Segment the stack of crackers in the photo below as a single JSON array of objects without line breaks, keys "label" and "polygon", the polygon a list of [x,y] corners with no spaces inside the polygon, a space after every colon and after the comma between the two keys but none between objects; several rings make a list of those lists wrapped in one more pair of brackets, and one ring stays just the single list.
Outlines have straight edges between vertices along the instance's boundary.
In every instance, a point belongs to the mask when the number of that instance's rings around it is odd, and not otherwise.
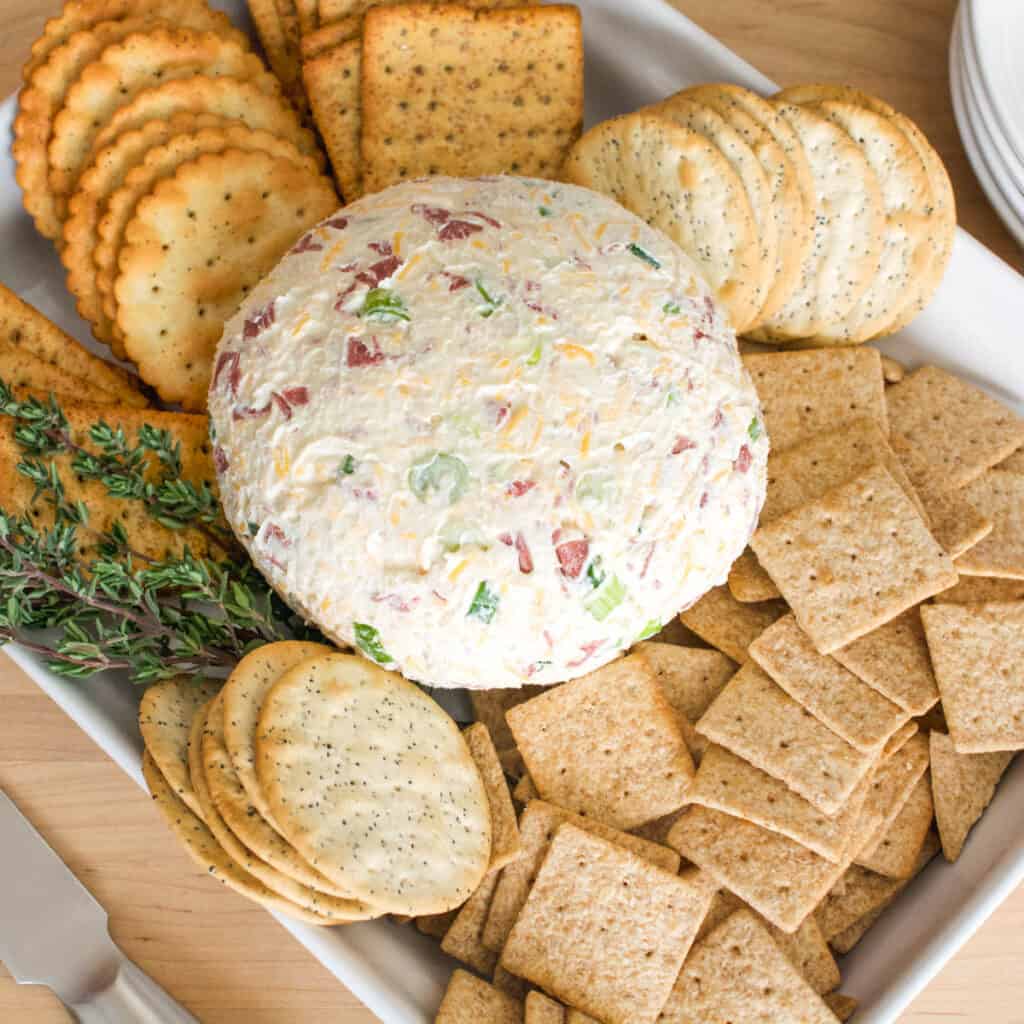
[{"label": "stack of crackers", "polygon": [[420,688],[359,658],[312,643],[279,642],[256,649],[238,664],[223,687],[177,678],[149,687],[140,706],[139,722],[146,749],[143,768],[153,798],[194,861],[233,890],[261,904],[308,923],[329,926],[382,916],[445,913],[465,900],[519,852],[518,832],[508,788],[485,726],[477,725],[463,735],[454,721]]},{"label": "stack of crackers", "polygon": [[477,718],[488,724],[506,769],[517,776],[521,856],[480,888],[457,915],[416,922],[473,972],[455,971],[438,1022],[770,1020],[780,1024],[846,1019],[856,1002],[836,991],[842,978],[836,958],[849,952],[939,850],[955,861],[1017,750],[1024,749],[1024,422],[983,392],[934,366],[908,373],[871,348],[746,354],[773,443],[762,524],[729,580],[679,616],[683,626],[638,647],[625,659],[541,694],[484,690],[471,695]]},{"label": "stack of crackers", "polygon": [[80,313],[118,357],[131,359],[164,401],[204,410],[213,350],[225,322],[245,295],[307,228],[335,210],[338,197],[322,173],[323,159],[313,134],[304,128],[276,78],[250,50],[245,37],[202,0],[111,0],[87,5],[69,1],[61,14],[47,23],[25,67],[13,149],[25,205],[43,234],[56,241]]},{"label": "stack of crackers", "polygon": [[672,237],[695,261],[730,312],[736,330],[760,341],[844,346],[888,335],[907,325],[935,293],[951,254],[955,227],[955,200],[943,163],[918,127],[883,101],[843,85],[808,85],[787,89],[769,100],[736,85],[716,84],[688,88],[655,105],[596,126],[572,150],[564,172],[567,180],[604,192]]},{"label": "stack of crackers", "polygon": [[[323,137],[339,188],[347,202],[400,181],[437,173],[463,177],[500,172],[555,179],[569,148],[580,134],[583,111],[583,51],[579,11],[575,7],[510,5],[506,0],[474,0],[465,5],[372,3],[368,0],[319,0],[319,27],[302,35],[299,56],[305,88],[317,128]],[[273,3],[249,1],[258,26]]]}]

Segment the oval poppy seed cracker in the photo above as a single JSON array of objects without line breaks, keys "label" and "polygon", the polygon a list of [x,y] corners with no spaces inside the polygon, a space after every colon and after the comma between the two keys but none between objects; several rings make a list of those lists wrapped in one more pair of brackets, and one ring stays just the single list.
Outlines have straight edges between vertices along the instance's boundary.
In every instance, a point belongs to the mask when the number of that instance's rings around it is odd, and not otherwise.
[{"label": "oval poppy seed cracker", "polygon": [[83,72],[67,93],[63,109],[55,118],[48,153],[50,168],[49,183],[58,205],[58,213],[63,217],[62,199],[70,193],[86,164],[98,133],[114,112],[142,90],[164,81],[185,78],[201,73],[212,76],[225,75],[252,82],[269,95],[280,96],[280,86],[275,77],[265,69],[260,59],[240,43],[212,32],[181,28],[155,30],[131,35],[105,49]]},{"label": "oval poppy seed cracker", "polygon": [[[190,777],[207,826],[228,855],[273,891],[306,909],[340,923],[348,923],[377,916],[368,905],[337,895],[329,883],[310,868],[303,874],[310,874],[326,888],[311,886],[295,878],[290,871],[283,871],[262,856],[259,849],[253,850],[246,844],[252,830],[238,836],[221,813],[211,785],[220,783],[230,771],[230,760],[223,741],[223,700],[217,696],[196,717],[198,735],[194,735],[189,747]],[[292,850],[293,860],[302,860]]]},{"label": "oval poppy seed cracker", "polygon": [[143,379],[152,384],[166,402],[180,402],[188,409],[205,409],[213,355],[225,321],[234,313],[243,297],[278,261],[302,233],[334,212],[339,201],[329,180],[292,161],[263,152],[231,148],[185,163],[138,202],[133,220],[125,228],[115,287],[118,327]]},{"label": "oval poppy seed cracker", "polygon": [[768,295],[773,285],[779,253],[779,230],[774,215],[772,194],[768,178],[752,148],[732,126],[713,109],[686,97],[677,95],[649,108],[649,112],[669,119],[687,129],[703,136],[713,142],[740,178],[754,215],[760,242],[760,251],[758,291],[758,316],[762,315]]},{"label": "oval poppy seed cracker", "polygon": [[456,723],[427,694],[395,673],[387,672],[357,656],[330,654],[301,664],[284,675],[267,696],[260,715],[256,743],[258,777],[275,818],[297,849],[320,871],[356,896],[387,912],[415,915],[439,913],[461,904],[474,891],[488,869],[491,849],[491,822],[486,793],[478,771]]},{"label": "oval poppy seed cracker", "polygon": [[103,315],[111,325],[115,343],[123,347],[123,335],[116,326],[117,309],[112,287],[117,276],[117,262],[127,224],[132,219],[140,199],[151,192],[157,181],[170,177],[179,166],[206,153],[220,152],[229,148],[265,152],[288,160],[316,175],[316,166],[312,158],[303,156],[290,141],[266,132],[253,130],[236,121],[220,121],[218,126],[172,136],[144,153],[139,163],[128,171],[121,186],[110,195],[103,215],[96,226],[98,239],[92,252],[93,285],[101,297]]},{"label": "oval poppy seed cracker", "polygon": [[160,772],[151,756],[145,752],[142,765],[145,781],[153,799],[168,825],[181,842],[191,859],[207,874],[241,895],[263,906],[309,924],[326,926],[338,923],[309,911],[276,894],[229,857],[220,846],[206,825],[177,797]]},{"label": "oval poppy seed cracker", "polygon": [[651,114],[639,113],[606,121],[587,132],[571,149],[562,173],[566,180],[608,195],[674,240],[695,262],[726,307],[737,330],[743,330],[758,312],[759,245],[756,221],[740,179],[716,146],[703,136]]},{"label": "oval poppy seed cracker", "polygon": [[188,765],[188,753],[190,730],[197,711],[218,693],[219,684],[211,681],[197,683],[186,677],[177,677],[149,686],[144,694],[138,711],[138,723],[147,750],[174,793],[196,814],[203,817],[199,801],[191,784]]},{"label": "oval poppy seed cracker", "polygon": [[232,671],[223,689],[224,723],[224,739],[234,770],[251,803],[261,815],[273,825],[272,815],[258,780],[255,767],[256,756],[255,739],[259,714],[267,693],[285,673],[307,659],[328,653],[332,650],[325,645],[295,641],[282,641],[261,646],[245,656]]}]

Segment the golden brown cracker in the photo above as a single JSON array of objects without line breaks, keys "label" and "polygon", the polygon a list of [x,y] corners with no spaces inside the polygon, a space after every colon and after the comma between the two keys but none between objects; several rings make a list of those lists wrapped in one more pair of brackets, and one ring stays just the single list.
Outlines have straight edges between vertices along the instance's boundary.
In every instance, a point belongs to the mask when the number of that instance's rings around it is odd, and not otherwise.
[{"label": "golden brown cracker", "polygon": [[970,504],[993,523],[993,528],[986,536],[955,559],[956,569],[963,575],[1007,578],[1024,580],[1024,473],[994,470],[984,474],[963,489],[964,496]]},{"label": "golden brown cracker", "polygon": [[754,604],[744,604],[734,599],[726,586],[719,586],[710,590],[692,606],[680,613],[680,620],[704,640],[739,664],[746,661],[748,645],[770,625],[785,613],[785,605],[781,600]]}]

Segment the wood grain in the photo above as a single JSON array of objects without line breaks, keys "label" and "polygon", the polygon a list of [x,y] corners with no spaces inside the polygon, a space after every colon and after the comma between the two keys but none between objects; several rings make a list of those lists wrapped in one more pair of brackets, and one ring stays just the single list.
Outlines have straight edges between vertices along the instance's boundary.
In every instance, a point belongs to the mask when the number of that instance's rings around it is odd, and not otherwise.
[{"label": "wood grain", "polygon": [[[376,1019],[272,919],[198,873],[173,843],[146,798],[4,655],[0,658],[0,783],[110,912],[113,937],[140,964],[206,1024],[363,1023]],[[677,6],[781,84],[818,80],[844,80],[881,95],[916,119],[942,153],[956,187],[961,223],[1017,269],[1024,271],[1024,257],[984,198],[966,160],[951,116],[946,55],[955,0],[756,0],[675,0]],[[982,1024],[1024,1023],[1024,889],[1008,900],[922,994],[903,1018],[908,1024],[954,1020]],[[59,7],[52,0],[0,0],[0,96],[17,87],[20,66],[47,16]],[[49,990],[16,986],[0,966],[0,1021],[22,1024],[62,1024],[68,1017]]]}]

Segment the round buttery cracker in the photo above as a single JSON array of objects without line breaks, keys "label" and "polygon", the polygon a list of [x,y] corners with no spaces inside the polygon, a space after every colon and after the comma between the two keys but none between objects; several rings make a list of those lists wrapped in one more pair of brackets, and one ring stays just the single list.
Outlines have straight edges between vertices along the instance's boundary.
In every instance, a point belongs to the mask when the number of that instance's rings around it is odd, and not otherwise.
[{"label": "round buttery cracker", "polygon": [[115,344],[123,344],[123,337],[114,323],[118,314],[113,289],[117,274],[117,260],[123,241],[125,228],[134,215],[139,200],[151,192],[157,181],[170,177],[179,166],[204,154],[220,152],[229,148],[259,151],[287,159],[316,175],[316,166],[312,158],[302,155],[290,141],[262,131],[255,131],[237,121],[223,122],[219,125],[184,134],[176,134],[145,152],[138,164],[126,173],[123,183],[110,194],[104,213],[97,225],[98,240],[92,254],[93,269],[92,282],[101,299],[102,313],[112,325]]},{"label": "round buttery cracker", "polygon": [[166,402],[180,402],[189,410],[204,410],[214,351],[225,321],[234,313],[243,297],[278,261],[303,232],[327,217],[339,204],[330,180],[291,160],[260,151],[231,148],[185,163],[138,202],[134,217],[125,229],[115,288],[118,327],[122,331],[127,352],[137,365],[141,378],[152,385]]},{"label": "round buttery cracker", "polygon": [[846,316],[869,286],[879,266],[883,240],[884,210],[879,181],[859,148],[842,128],[808,108],[778,102],[775,107],[800,138],[814,177],[816,193],[813,246],[803,264],[800,283],[783,307],[751,335],[761,340],[785,341],[810,337]]},{"label": "round buttery cracker", "polygon": [[147,750],[176,795],[195,813],[202,816],[200,805],[191,785],[188,764],[188,751],[190,731],[198,710],[218,692],[221,684],[208,681],[196,682],[186,677],[176,677],[149,686],[143,695],[138,714],[138,724]]},{"label": "round buttery cracker", "polygon": [[306,923],[323,926],[338,923],[309,911],[276,894],[228,856],[207,827],[175,794],[160,772],[151,756],[145,751],[142,765],[144,778],[153,799],[168,825],[181,842],[189,856],[207,874],[241,895],[261,905]]},{"label": "round buttery cracker", "polygon": [[263,817],[273,823],[272,815],[258,781],[255,766],[255,739],[259,714],[266,695],[281,676],[302,661],[332,651],[327,645],[297,641],[284,641],[264,645],[247,654],[232,671],[224,686],[222,699],[224,710],[224,738],[234,769],[251,803]]},{"label": "round buttery cracker", "polygon": [[303,884],[288,874],[280,871],[245,846],[228,826],[218,809],[207,781],[206,763],[213,761],[219,763],[229,759],[223,743],[223,699],[219,696],[202,709],[196,717],[198,729],[194,730],[189,749],[190,775],[196,797],[202,809],[202,818],[220,845],[229,856],[271,890],[302,907],[339,923],[347,923],[376,916],[368,905],[335,896]]},{"label": "round buttery cracker", "polygon": [[771,185],[759,160],[748,143],[727,121],[712,108],[684,96],[676,95],[647,109],[707,138],[714,143],[741,180],[756,222],[760,246],[759,277],[757,297],[758,313],[750,327],[755,326],[759,317],[764,315],[765,303],[772,288],[779,256],[779,238],[778,225],[774,215]]},{"label": "round buttery cracker", "polygon": [[733,325],[740,331],[756,316],[759,306],[759,242],[756,222],[741,180],[717,147],[708,139],[660,117],[641,112],[603,122],[585,134],[571,149],[562,172],[566,180],[609,196],[669,236],[692,258],[729,312]]},{"label": "round buttery cracker", "polygon": [[257,739],[257,774],[277,821],[294,843],[318,869],[361,898],[387,912],[416,915],[439,913],[459,905],[474,891],[489,867],[491,840],[490,810],[481,777],[456,723],[427,694],[397,674],[386,671],[355,655],[331,654],[304,662],[284,675],[267,696],[259,720]]},{"label": "round buttery cracker", "polygon": [[87,66],[67,93],[63,107],[54,120],[52,137],[48,148],[49,184],[58,205],[58,213],[63,216],[61,200],[71,192],[80,173],[87,163],[97,134],[114,112],[139,92],[160,82],[203,74],[249,80],[268,94],[280,95],[280,87],[273,75],[266,71],[260,59],[237,41],[213,32],[183,28],[161,29],[133,34],[103,50],[99,57]]}]

